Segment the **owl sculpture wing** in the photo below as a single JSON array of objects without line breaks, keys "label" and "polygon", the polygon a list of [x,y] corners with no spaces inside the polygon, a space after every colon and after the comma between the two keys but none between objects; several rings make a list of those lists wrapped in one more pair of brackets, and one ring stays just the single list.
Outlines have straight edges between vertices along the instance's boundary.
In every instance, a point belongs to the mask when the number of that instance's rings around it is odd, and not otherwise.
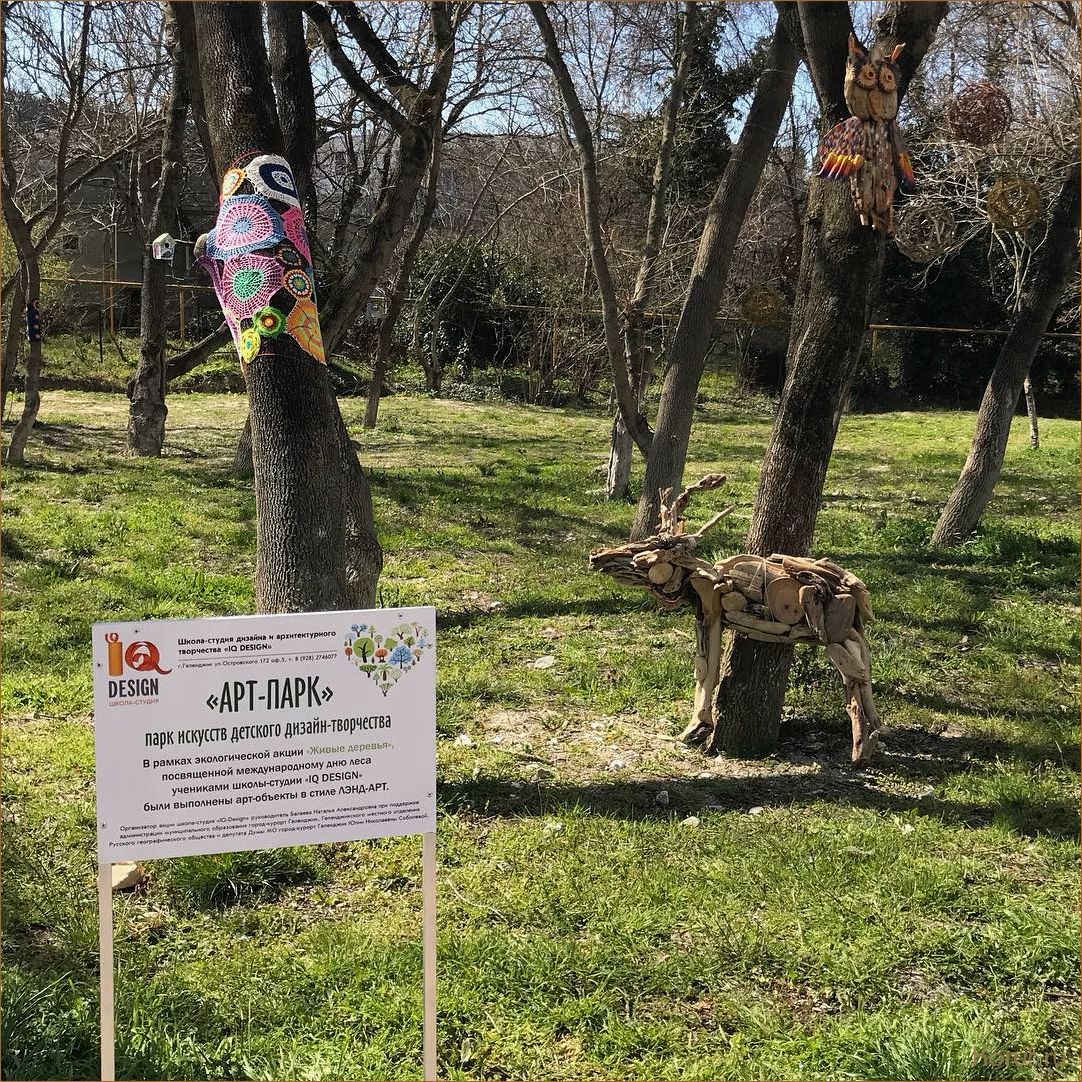
[{"label": "owl sculpture wing", "polygon": [[893,156],[902,187],[908,191],[914,191],[917,186],[916,179],[907,146],[898,124],[895,122],[891,124],[891,140]]},{"label": "owl sculpture wing", "polygon": [[832,179],[838,179],[852,176],[862,168],[865,160],[865,126],[860,118],[853,116],[835,126],[824,137],[819,149],[821,164],[816,176]]}]

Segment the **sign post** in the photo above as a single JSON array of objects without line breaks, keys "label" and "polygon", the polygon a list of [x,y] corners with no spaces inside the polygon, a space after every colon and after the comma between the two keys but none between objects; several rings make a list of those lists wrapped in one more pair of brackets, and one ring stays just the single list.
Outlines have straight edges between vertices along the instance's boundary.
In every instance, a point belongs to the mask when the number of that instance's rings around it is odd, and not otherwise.
[{"label": "sign post", "polygon": [[103,1082],[112,1082],[115,1072],[112,867],[113,862],[422,834],[424,1078],[436,1079],[435,611],[430,607],[94,625],[95,718],[101,971],[101,1061]]}]

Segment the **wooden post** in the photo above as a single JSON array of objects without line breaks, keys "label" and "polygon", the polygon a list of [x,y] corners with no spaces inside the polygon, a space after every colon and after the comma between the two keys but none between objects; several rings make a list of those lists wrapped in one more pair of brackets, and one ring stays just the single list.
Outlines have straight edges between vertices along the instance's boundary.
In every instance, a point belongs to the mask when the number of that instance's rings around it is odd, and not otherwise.
[{"label": "wooden post", "polygon": [[186,343],[185,297],[185,287],[181,284],[178,288],[179,316],[179,325],[180,343],[183,347]]},{"label": "wooden post", "polygon": [[117,228],[116,223],[113,223],[113,261],[111,280],[109,288],[109,318],[110,336],[115,339],[115,290],[112,282],[116,281],[118,277],[117,244]]},{"label": "wooden post", "polygon": [[422,868],[423,919],[423,1044],[424,1082],[436,1082],[437,1076],[436,1015],[436,959],[437,937],[436,891],[436,833],[425,833],[423,837]]},{"label": "wooden post", "polygon": [[113,1082],[115,1075],[114,963],[113,946],[112,869],[111,862],[99,860],[98,879],[100,974],[100,1049],[102,1082]]}]

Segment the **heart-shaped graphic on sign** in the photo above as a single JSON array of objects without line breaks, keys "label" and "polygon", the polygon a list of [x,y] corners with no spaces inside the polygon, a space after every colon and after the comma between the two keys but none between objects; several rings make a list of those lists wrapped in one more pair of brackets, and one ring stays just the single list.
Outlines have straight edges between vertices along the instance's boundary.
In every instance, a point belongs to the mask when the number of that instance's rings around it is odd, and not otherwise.
[{"label": "heart-shaped graphic on sign", "polygon": [[429,630],[416,623],[402,623],[385,632],[368,623],[359,623],[351,626],[345,637],[344,652],[348,659],[377,684],[384,696],[408,672],[416,666],[425,651],[432,647],[432,638]]}]

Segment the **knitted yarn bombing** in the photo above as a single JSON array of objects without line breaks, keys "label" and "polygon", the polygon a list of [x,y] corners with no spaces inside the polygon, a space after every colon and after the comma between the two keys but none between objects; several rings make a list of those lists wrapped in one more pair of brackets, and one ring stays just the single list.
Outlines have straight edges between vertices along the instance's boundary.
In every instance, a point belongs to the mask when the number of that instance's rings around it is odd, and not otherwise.
[{"label": "knitted yarn bombing", "polygon": [[263,197],[251,195],[240,195],[227,197],[221,205],[215,227],[207,235],[207,253],[211,258],[223,260],[276,245],[285,237],[282,216]]},{"label": "knitted yarn bombing", "polygon": [[224,290],[219,299],[241,318],[246,319],[253,317],[257,311],[268,305],[282,286],[282,268],[275,260],[253,253],[228,260],[224,267]]},{"label": "knitted yarn bombing", "polygon": [[225,199],[235,193],[245,181],[246,175],[244,169],[232,168],[225,173],[222,180],[220,196],[220,203]]},{"label": "knitted yarn bombing", "polygon": [[288,334],[300,348],[322,364],[325,359],[315,295],[315,280],[306,230],[293,176],[286,159],[267,153],[234,163],[222,178],[220,206],[217,221],[196,251],[197,259],[210,276],[239,356],[245,365],[259,355],[264,341]]},{"label": "knitted yarn bombing", "polygon": [[320,363],[325,363],[325,356],[322,341],[317,308],[311,301],[298,299],[287,319],[287,332],[296,340],[303,350],[311,355]]},{"label": "knitted yarn bombing", "polygon": [[284,276],[284,287],[293,296],[301,299],[311,297],[313,293],[313,287],[311,279],[304,270],[298,268],[285,271]]},{"label": "knitted yarn bombing", "polygon": [[299,197],[289,163],[281,156],[266,154],[252,159],[245,168],[246,177],[256,192],[269,199],[274,199],[296,208],[300,207]]},{"label": "knitted yarn bombing", "polygon": [[283,224],[285,235],[294,245],[307,264],[311,264],[311,255],[302,212],[298,209],[292,209],[285,212],[283,216]]},{"label": "knitted yarn bombing", "polygon": [[39,300],[32,300],[26,304],[26,317],[27,341],[32,343],[37,342],[42,340],[42,331],[40,305]]}]

